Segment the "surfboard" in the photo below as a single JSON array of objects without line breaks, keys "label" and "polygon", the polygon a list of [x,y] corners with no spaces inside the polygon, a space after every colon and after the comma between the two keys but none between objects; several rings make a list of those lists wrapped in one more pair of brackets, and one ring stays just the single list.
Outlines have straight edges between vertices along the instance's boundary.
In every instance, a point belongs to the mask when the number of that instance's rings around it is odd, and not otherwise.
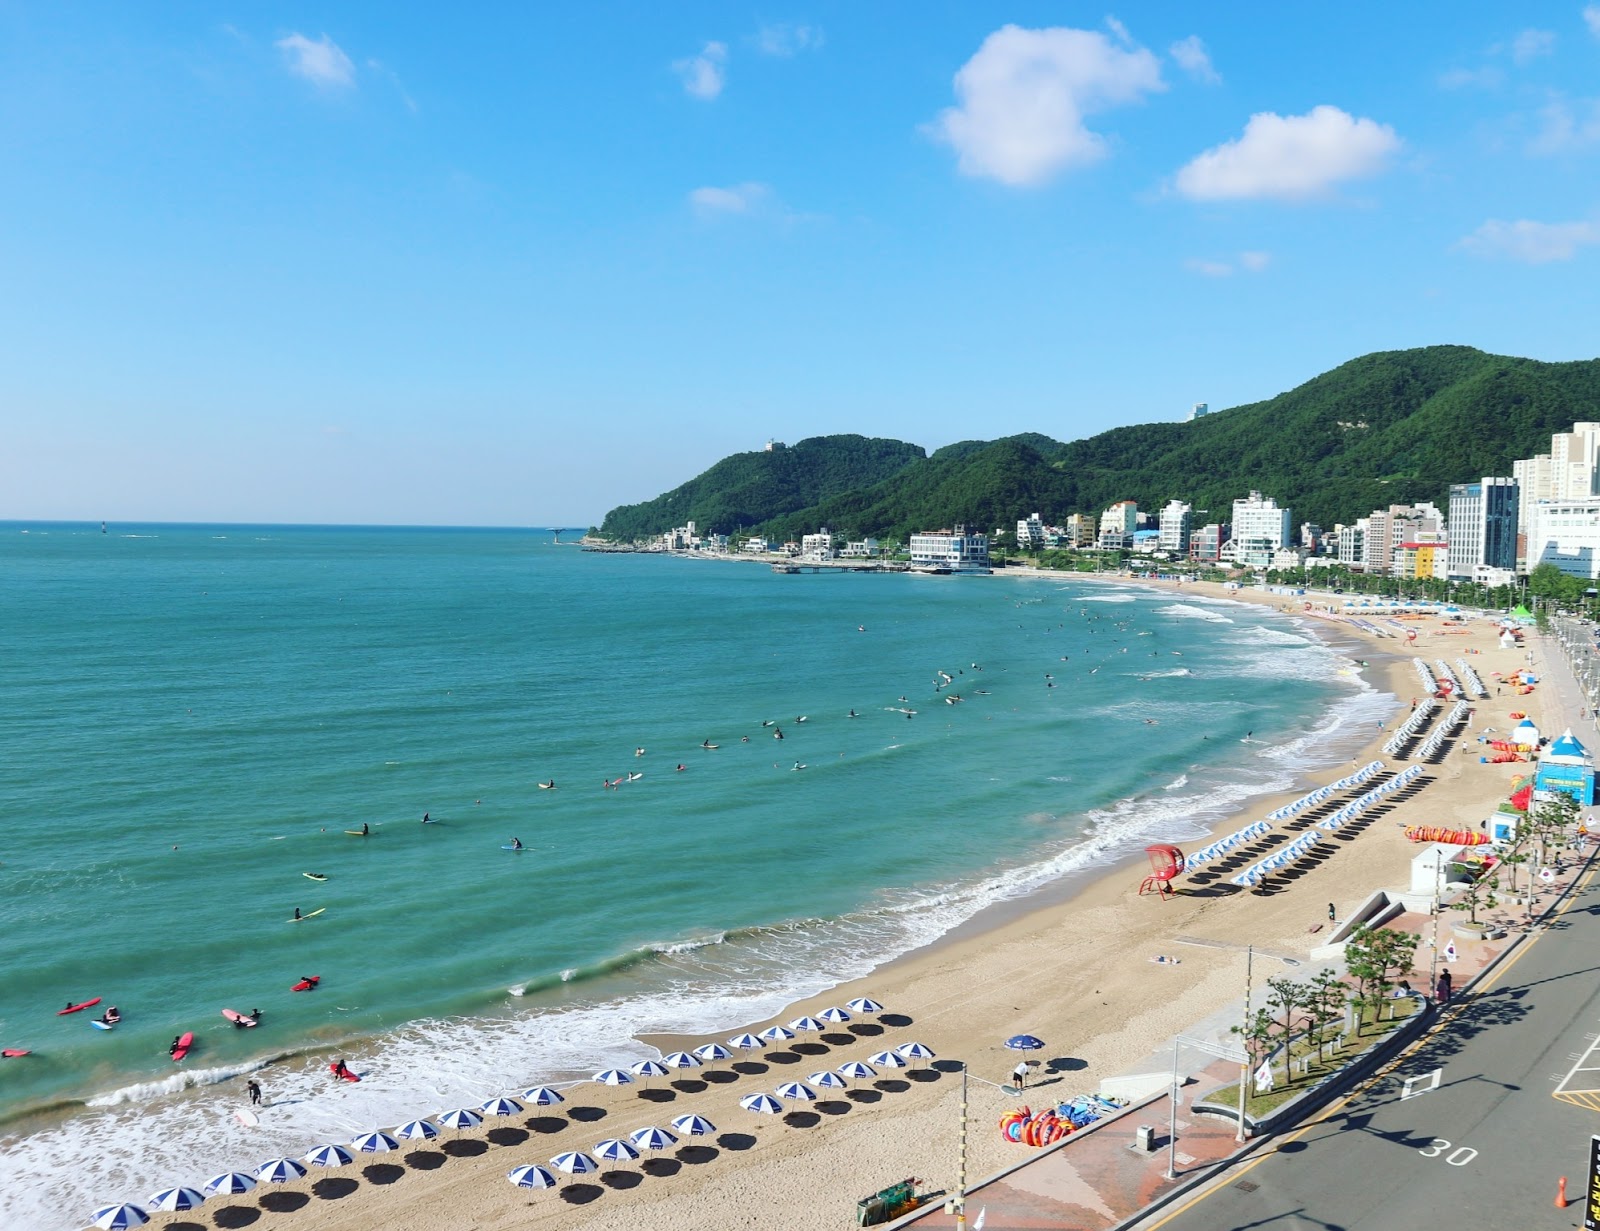
[{"label": "surfboard", "polygon": [[91,1025],[97,1029],[110,1031],[114,1027],[115,1023],[107,1023],[97,1019],[91,1021]]},{"label": "surfboard", "polygon": [[181,1062],[187,1055],[193,1044],[193,1032],[185,1032],[179,1037],[177,1047],[171,1053],[171,1058],[176,1062]]},{"label": "surfboard", "polygon": [[9,1058],[15,1058],[25,1056],[31,1054],[30,1049],[5,1049],[0,1051],[0,1057]]},{"label": "surfboard", "polygon": [[57,1011],[57,1015],[65,1015],[75,1013],[87,1008],[95,1006],[101,1002],[102,997],[96,997],[81,1003],[70,1005],[62,1010]]},{"label": "surfboard", "polygon": [[287,922],[300,922],[314,917],[324,912],[327,907],[322,907],[310,912],[305,913],[297,918],[291,918]]},{"label": "surfboard", "polygon": [[221,1015],[228,1020],[237,1024],[241,1024],[246,1027],[253,1027],[258,1024],[255,1019],[229,1008],[221,1009]]},{"label": "surfboard", "polygon": [[350,836],[367,837],[371,835],[368,832],[352,830],[346,830],[345,833]]},{"label": "surfboard", "polygon": [[324,874],[315,874],[303,871],[302,875],[308,879],[319,882],[325,881],[329,878]]},{"label": "surfboard", "polygon": [[255,1113],[246,1109],[239,1109],[234,1112],[236,1118],[243,1126],[250,1127],[254,1127],[259,1125],[259,1119]]},{"label": "surfboard", "polygon": [[507,844],[502,844],[500,849],[508,851],[519,851],[526,850],[526,847],[520,847]]},{"label": "surfboard", "polygon": [[[351,1082],[358,1082],[362,1079],[353,1072],[346,1069],[342,1076],[344,1080]],[[334,1064],[330,1063],[328,1066],[331,1073],[338,1075]]]},{"label": "surfboard", "polygon": [[298,981],[290,990],[297,992],[309,990],[313,990],[320,982],[320,976],[313,976]]}]

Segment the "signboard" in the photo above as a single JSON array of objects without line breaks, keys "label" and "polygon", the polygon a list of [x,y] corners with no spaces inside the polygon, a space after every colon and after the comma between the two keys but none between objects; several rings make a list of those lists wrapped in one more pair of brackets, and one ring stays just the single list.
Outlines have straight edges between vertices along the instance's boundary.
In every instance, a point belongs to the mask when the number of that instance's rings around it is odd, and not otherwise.
[{"label": "signboard", "polygon": [[1588,1172],[1583,1202],[1584,1213],[1583,1224],[1584,1231],[1600,1231],[1600,1135],[1596,1135],[1591,1138]]}]

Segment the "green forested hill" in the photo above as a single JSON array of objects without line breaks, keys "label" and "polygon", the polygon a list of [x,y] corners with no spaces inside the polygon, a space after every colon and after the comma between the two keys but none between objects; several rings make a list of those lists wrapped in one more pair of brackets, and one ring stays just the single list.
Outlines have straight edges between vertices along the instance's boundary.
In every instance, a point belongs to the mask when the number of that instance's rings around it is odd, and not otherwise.
[{"label": "green forested hill", "polygon": [[[765,511],[753,516],[757,502],[729,500],[724,513],[695,519],[723,531],[754,525],[773,537],[790,538],[824,524],[839,533],[896,537],[961,522],[992,531],[1034,511],[1057,523],[1071,512],[1097,513],[1115,501],[1131,498],[1150,511],[1176,496],[1226,521],[1232,501],[1254,487],[1293,509],[1295,521],[1348,522],[1378,507],[1428,498],[1443,503],[1450,483],[1509,473],[1512,460],[1547,451],[1551,434],[1600,416],[1600,361],[1553,363],[1491,355],[1468,347],[1442,346],[1371,354],[1349,362],[1272,399],[1215,413],[1192,423],[1134,424],[1066,444],[1033,433],[993,442],[963,441],[923,458],[921,449],[892,442],[862,442],[907,450],[912,459],[870,481],[831,485],[814,499],[785,503],[803,484],[767,488]],[[618,515],[659,507],[686,488],[647,505],[631,506],[607,516],[604,531],[628,538],[680,524],[690,513],[656,523],[632,516],[625,532]],[[730,457],[694,482],[703,508],[716,505],[713,478],[728,464],[771,454]],[[805,444],[862,440],[858,437],[832,437]]]}]

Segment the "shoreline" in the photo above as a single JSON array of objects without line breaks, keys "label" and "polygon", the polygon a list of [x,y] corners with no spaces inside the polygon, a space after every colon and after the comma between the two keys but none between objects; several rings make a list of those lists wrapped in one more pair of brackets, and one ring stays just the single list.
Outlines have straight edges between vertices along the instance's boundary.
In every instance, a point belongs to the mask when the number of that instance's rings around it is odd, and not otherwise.
[{"label": "shoreline", "polygon": [[[922,986],[948,980],[952,971],[961,970],[972,972],[989,966],[993,953],[1023,948],[1037,949],[1039,936],[1073,929],[1080,920],[1097,921],[1103,926],[1087,929],[1101,936],[1103,944],[1091,947],[1099,952],[1086,964],[1100,974],[1121,935],[1114,929],[1108,934],[1103,925],[1112,918],[1129,916],[1137,911],[1145,917],[1131,920],[1130,933],[1142,935],[1140,923],[1146,933],[1154,911],[1172,912],[1177,903],[1163,903],[1149,899],[1125,901],[1130,892],[1129,867],[1141,866],[1137,853],[1130,851],[1125,856],[1113,858],[1110,862],[1092,865],[1016,898],[989,906],[932,942],[892,959],[864,978],[837,984],[829,992],[795,1002],[777,1018],[783,1020],[799,1012],[817,1012],[825,1004],[841,1003],[852,995],[871,994],[885,1001],[891,1011],[915,1007],[909,1026],[891,1028],[881,1035],[866,1031],[861,1023],[854,1023],[852,1028],[860,1033],[835,1032],[832,1037],[844,1041],[827,1044],[826,1059],[820,1053],[815,1063],[822,1064],[835,1058],[854,1058],[870,1049],[870,1041],[884,1037],[899,1040],[912,1037],[924,1039],[943,1055],[948,1044],[941,1045],[940,1037],[948,1033],[971,1034],[949,1027],[948,1020],[956,1004],[964,1003],[960,996],[931,997],[919,990]],[[451,1159],[451,1166],[435,1174],[407,1171],[405,1182],[372,1191],[370,1210],[365,1201],[355,1203],[346,1210],[344,1202],[320,1204],[292,1218],[293,1225],[308,1227],[375,1227],[390,1223],[395,1215],[391,1201],[401,1199],[400,1190],[411,1191],[420,1186],[415,1181],[424,1181],[429,1189],[427,1200],[430,1207],[439,1202],[439,1218],[412,1224],[424,1226],[444,1225],[454,1216],[446,1217],[446,1207],[457,1201],[470,1199],[477,1218],[484,1219],[484,1226],[511,1225],[502,1219],[511,1213],[510,1207],[519,1207],[515,1216],[520,1220],[531,1213],[522,1202],[505,1200],[512,1195],[502,1188],[504,1165],[541,1160],[553,1151],[545,1145],[562,1148],[590,1148],[593,1141],[583,1144],[586,1138],[621,1135],[619,1129],[636,1127],[634,1123],[664,1123],[670,1114],[691,1109],[687,1104],[701,1100],[678,1098],[679,1094],[702,1094],[709,1098],[721,1092],[722,1084],[737,1086],[735,1093],[759,1088],[761,1073],[744,1073],[725,1083],[701,1083],[701,1091],[674,1091],[672,1106],[653,1107],[654,1100],[641,1100],[632,1089],[604,1090],[583,1083],[583,1104],[594,1103],[601,1116],[566,1127],[578,1132],[562,1131],[546,1140],[537,1134],[520,1149],[492,1149],[487,1160]],[[1116,1064],[1143,1053],[1134,1045],[1133,1035],[1142,1040],[1149,1036],[1152,1027],[1175,1021],[1174,1029],[1181,1029],[1186,1015],[1176,1011],[1175,1004],[1192,1001],[1198,995],[1203,1003],[1227,982],[1226,976],[1238,957],[1226,950],[1194,952],[1184,950],[1184,964],[1177,970],[1134,967],[1133,972],[1141,977],[1134,982],[1149,982],[1152,978],[1182,993],[1176,997],[1166,997],[1165,1006],[1145,1006],[1146,1011],[1122,1022],[1117,1030],[1101,1030],[1101,1037],[1093,1040],[1101,1046],[1084,1049],[1085,1055],[1068,1057],[1082,1060],[1090,1074],[1115,1070]],[[658,1207],[681,1198],[682,1184],[660,1183],[649,1180],[636,1191],[631,1188],[606,1192],[606,1201],[592,1210],[581,1211],[567,1208],[564,1202],[554,1200],[537,1202],[532,1212],[534,1225],[594,1227],[636,1225],[637,1212],[642,1204],[650,1204],[660,1219],[654,1225],[688,1225],[699,1220],[684,1218],[674,1221],[672,1212]],[[1253,795],[1214,823],[1212,833],[1226,832],[1253,814],[1263,813],[1283,801],[1297,797],[1308,787],[1338,776],[1343,766],[1330,765],[1320,770],[1296,772],[1290,788],[1278,793]],[[1397,652],[1398,644],[1386,644],[1352,628],[1347,632],[1351,645],[1366,648],[1369,660],[1382,657],[1381,672],[1388,691],[1397,698],[1403,697],[1411,677],[1408,659]],[[780,1146],[792,1145],[802,1153],[817,1154],[818,1150],[808,1150],[800,1143],[811,1134],[789,1125],[775,1125],[763,1116],[757,1124],[748,1123],[753,1117],[735,1108],[724,1107],[715,1117],[721,1126],[738,1129],[737,1136],[751,1138],[751,1145],[758,1138],[786,1138],[795,1140],[773,1143]],[[880,1097],[889,1105],[909,1098],[920,1104],[927,1101],[933,1087],[941,1084],[936,1076],[918,1082],[898,1081],[904,1089],[884,1092]],[[948,1054],[960,1055],[972,1062],[976,1072],[981,1062],[985,1070],[993,1070],[1015,1057],[991,1047],[951,1049]],[[839,1136],[838,1129],[849,1129],[848,1137],[860,1138],[848,1121],[858,1119],[867,1122],[879,1115],[880,1105],[863,1103],[850,1105],[848,1120],[831,1131],[815,1134],[819,1142],[828,1137]],[[794,1073],[779,1073],[763,1059],[746,1062],[746,1067],[765,1066],[772,1076],[765,1078],[766,1085],[782,1077],[803,1075],[805,1053],[793,1053]],[[1348,653],[1347,647],[1330,643],[1331,626],[1304,620],[1305,631],[1338,653]],[[729,1155],[736,1153],[749,1159],[749,1164],[738,1169],[741,1175],[754,1170],[758,1174],[770,1171],[753,1152],[746,1154],[743,1148],[725,1147]],[[679,1036],[640,1034],[641,1041],[696,1042],[706,1039],[705,1035]],[[1212,595],[1201,583],[1183,588],[1229,603],[1249,600],[1232,593]],[[1018,976],[1025,984],[1034,985],[1038,979],[1037,960],[1028,960]],[[1105,978],[1097,978],[1084,982],[1115,983],[1129,972],[1112,967],[1104,970]],[[1063,1092],[1074,1092],[1094,1087],[1086,1075]],[[594,1122],[599,1119],[607,1120],[626,1115],[627,1122],[613,1129]],[[897,1168],[891,1164],[887,1171],[874,1171],[883,1184],[899,1177],[890,1173]],[[1383,732],[1379,732],[1366,742],[1369,755],[1381,743]],[[1098,581],[1143,587],[1147,584],[1101,577]],[[313,1185],[314,1176],[299,1184],[288,1186],[288,1191]],[[760,1220],[750,1221],[728,1221],[726,1225],[761,1225]],[[864,1179],[858,1184],[862,1191],[880,1186]],[[1203,904],[1194,913],[1200,915],[1212,913],[1213,907]],[[1065,893],[1064,899],[1049,903],[1040,899]],[[760,1028],[773,1018],[745,1024],[752,1028]],[[921,1173],[927,1169],[923,1164],[908,1165],[911,1171]],[[821,1150],[823,1157],[837,1157],[837,1149]],[[1161,943],[1158,937],[1145,937],[1143,944]],[[1060,575],[1043,573],[1038,576],[1060,580]],[[1088,580],[1078,575],[1065,575],[1066,579]],[[1225,906],[1239,899],[1230,898],[1217,905]],[[1365,837],[1357,846],[1373,846]],[[852,1047],[849,1042],[852,1037],[863,1045]],[[717,1084],[718,1090],[707,1093],[710,1084]],[[1371,678],[1367,678],[1368,687],[1377,688]],[[853,1149],[859,1150],[862,1143],[857,1139]],[[1268,597],[1263,604],[1277,606]],[[865,1026],[878,1026],[877,1022],[867,1022]],[[1305,897],[1302,893],[1282,896]],[[1062,1031],[1052,1030],[1052,1035],[1060,1035]],[[852,1193],[850,1203],[860,1194]],[[689,1084],[695,1083],[692,1070]],[[725,1104],[730,1100],[723,1098],[718,1103]],[[947,1095],[937,1102],[948,1102]],[[981,1161],[976,1168],[980,1171],[984,1165]],[[1013,1157],[1002,1152],[998,1157]],[[997,1077],[1003,1069],[991,1073]],[[796,1152],[786,1148],[784,1154]],[[621,1220],[612,1224],[613,1216]],[[494,1216],[498,1207],[501,1217]],[[858,1170],[858,1163],[849,1170]],[[1169,589],[1159,585],[1151,588]],[[1372,759],[1368,755],[1357,759]],[[561,1117],[542,1117],[547,1120]]]}]

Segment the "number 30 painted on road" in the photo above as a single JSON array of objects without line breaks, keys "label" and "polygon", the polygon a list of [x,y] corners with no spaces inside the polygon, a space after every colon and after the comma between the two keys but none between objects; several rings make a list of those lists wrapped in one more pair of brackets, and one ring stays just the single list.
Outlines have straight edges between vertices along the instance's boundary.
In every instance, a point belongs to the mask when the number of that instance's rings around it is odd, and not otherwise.
[{"label": "number 30 painted on road", "polygon": [[[1469,1147],[1461,1146],[1451,1152],[1452,1142],[1441,1139],[1433,1139],[1428,1146],[1418,1149],[1423,1157],[1432,1158],[1443,1157],[1448,1164],[1456,1166],[1465,1166],[1477,1157],[1478,1151]],[[1445,1151],[1451,1151],[1448,1155]]]}]

